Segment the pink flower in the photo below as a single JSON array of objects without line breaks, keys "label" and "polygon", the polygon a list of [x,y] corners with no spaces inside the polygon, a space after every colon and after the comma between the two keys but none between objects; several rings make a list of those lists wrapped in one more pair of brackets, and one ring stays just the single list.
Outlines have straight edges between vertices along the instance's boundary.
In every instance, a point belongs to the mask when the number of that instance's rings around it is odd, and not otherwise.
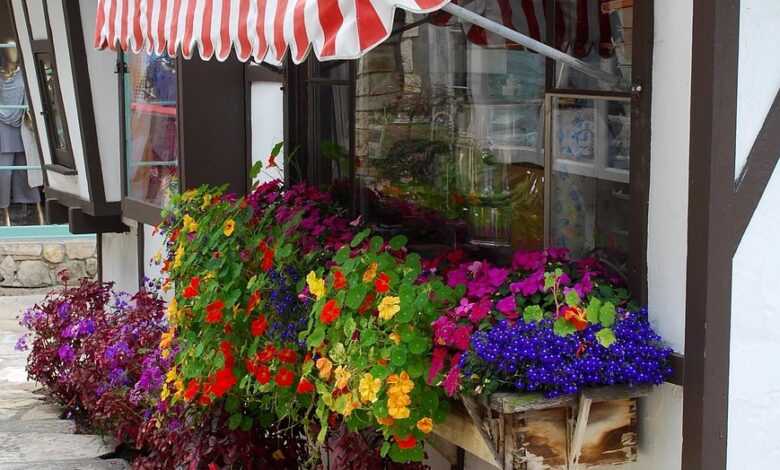
[{"label": "pink flower", "polygon": [[521,269],[529,271],[533,271],[541,269],[546,262],[546,256],[544,252],[538,251],[533,252],[519,251],[513,255],[512,267],[515,269]]},{"label": "pink flower", "polygon": [[452,397],[459,388],[460,380],[460,369],[458,366],[459,360],[460,362],[461,352],[452,357],[451,364],[453,365],[445,378],[443,382],[443,387],[445,391],[448,396]]},{"label": "pink flower", "polygon": [[511,295],[501,299],[497,302],[496,307],[502,314],[509,319],[516,319],[518,315],[515,296]]},{"label": "pink flower", "polygon": [[499,287],[505,280],[509,273],[509,270],[505,269],[493,268],[488,268],[487,273],[488,282],[495,288]]},{"label": "pink flower", "polygon": [[427,381],[431,385],[439,372],[443,369],[445,360],[447,355],[447,349],[443,347],[436,347],[433,351],[432,356],[431,365],[429,369]]},{"label": "pink flower", "polygon": [[569,250],[565,248],[548,248],[546,251],[547,256],[549,257],[551,261],[568,261],[569,257]]},{"label": "pink flower", "polygon": [[582,277],[579,282],[575,284],[573,288],[577,291],[581,299],[585,299],[587,295],[593,290],[593,284],[591,280],[591,272],[586,272]]},{"label": "pink flower", "polygon": [[467,270],[460,268],[448,272],[447,277],[447,283],[449,287],[455,287],[458,285],[465,285],[468,283],[468,279]]},{"label": "pink flower", "polygon": [[469,317],[470,321],[475,324],[481,322],[489,313],[491,309],[491,300],[488,298],[483,298],[477,303],[472,307]]},{"label": "pink flower", "polygon": [[544,270],[538,270],[520,281],[510,284],[510,291],[515,294],[519,293],[524,296],[528,297],[542,290],[544,285]]},{"label": "pink flower", "polygon": [[452,346],[460,350],[464,351],[468,349],[470,343],[471,331],[472,331],[470,326],[461,326],[456,328],[451,337],[451,341]]},{"label": "pink flower", "polygon": [[463,317],[468,315],[474,305],[474,303],[469,302],[467,298],[465,297],[461,299],[459,306],[454,309],[454,314],[458,317]]}]

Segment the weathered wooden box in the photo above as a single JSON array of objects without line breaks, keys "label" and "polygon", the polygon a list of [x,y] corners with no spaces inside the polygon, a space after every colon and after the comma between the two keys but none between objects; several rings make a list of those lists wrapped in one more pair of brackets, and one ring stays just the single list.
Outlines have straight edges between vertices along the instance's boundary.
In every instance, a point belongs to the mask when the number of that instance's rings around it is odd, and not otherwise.
[{"label": "weathered wooden box", "polygon": [[583,391],[581,394],[550,399],[534,394],[495,394],[481,402],[465,397],[446,422],[434,429],[437,436],[434,446],[443,440],[462,448],[504,470],[578,470],[600,465],[616,465],[636,461],[638,448],[637,399],[649,393],[649,388],[610,387]]}]

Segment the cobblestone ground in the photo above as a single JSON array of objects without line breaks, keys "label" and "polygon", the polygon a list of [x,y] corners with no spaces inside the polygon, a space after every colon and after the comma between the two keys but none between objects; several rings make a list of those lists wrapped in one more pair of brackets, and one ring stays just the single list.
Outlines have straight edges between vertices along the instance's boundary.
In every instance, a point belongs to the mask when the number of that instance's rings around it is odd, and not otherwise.
[{"label": "cobblestone ground", "polygon": [[26,353],[13,350],[18,337],[25,332],[17,323],[16,317],[21,311],[42,299],[43,294],[0,297],[0,470],[85,470],[124,469],[129,468],[123,460],[99,458],[113,452],[113,446],[98,436],[82,434],[74,434],[75,426],[72,421],[63,418],[63,410],[46,400],[36,384],[27,381],[25,369]]}]

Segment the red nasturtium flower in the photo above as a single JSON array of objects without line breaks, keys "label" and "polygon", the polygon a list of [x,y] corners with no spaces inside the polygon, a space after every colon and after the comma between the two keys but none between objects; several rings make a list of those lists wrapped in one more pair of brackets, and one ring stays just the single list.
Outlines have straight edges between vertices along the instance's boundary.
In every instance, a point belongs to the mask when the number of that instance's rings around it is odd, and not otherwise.
[{"label": "red nasturtium flower", "polygon": [[218,397],[221,397],[237,383],[237,379],[233,373],[232,368],[226,367],[217,372],[210,390]]},{"label": "red nasturtium flower", "polygon": [[185,289],[183,293],[184,298],[192,298],[196,297],[199,293],[200,279],[197,275],[191,278],[190,283]]},{"label": "red nasturtium flower", "polygon": [[266,362],[270,361],[275,357],[276,353],[276,348],[271,344],[267,344],[265,348],[259,352],[256,353],[257,360],[261,362]]},{"label": "red nasturtium flower", "polygon": [[251,334],[256,337],[264,334],[267,329],[268,325],[267,319],[266,319],[265,315],[261,314],[258,318],[252,321],[251,326]]},{"label": "red nasturtium flower", "polygon": [[574,307],[568,306],[563,308],[562,314],[565,320],[569,321],[578,331],[581,331],[588,327],[588,322],[585,311],[579,307]]},{"label": "red nasturtium flower", "polygon": [[246,311],[247,314],[250,314],[255,307],[258,303],[261,298],[259,291],[255,291],[257,292],[252,293],[249,298],[248,301]]},{"label": "red nasturtium flower", "polygon": [[206,322],[211,324],[218,323],[222,318],[223,314],[224,302],[219,299],[207,305],[206,310],[207,314],[205,320]]},{"label": "red nasturtium flower", "polygon": [[400,438],[397,434],[394,438],[397,444],[400,449],[411,449],[417,446],[416,438],[413,436],[415,435],[410,435],[404,438]]},{"label": "red nasturtium flower", "polygon": [[232,346],[230,342],[223,340],[220,345],[220,349],[224,357],[224,366],[227,368],[233,368],[235,361],[232,351]]},{"label": "red nasturtium flower", "polygon": [[327,301],[322,310],[320,317],[321,322],[327,325],[331,324],[339,317],[341,312],[336,300],[331,299]]},{"label": "red nasturtium flower", "polygon": [[298,384],[296,389],[296,393],[303,394],[311,393],[315,390],[313,383],[309,381],[305,378],[301,378]]},{"label": "red nasturtium flower", "polygon": [[342,272],[337,270],[333,272],[333,286],[334,290],[344,289],[347,285],[346,278]]},{"label": "red nasturtium flower", "polygon": [[381,272],[374,282],[376,291],[381,294],[383,294],[389,291],[389,277],[385,272]]},{"label": "red nasturtium flower", "polygon": [[255,366],[253,374],[256,380],[262,385],[269,383],[271,379],[271,373],[269,367],[263,364]]},{"label": "red nasturtium flower", "polygon": [[266,272],[270,270],[273,266],[273,261],[275,253],[273,249],[268,246],[266,242],[263,240],[259,242],[258,249],[263,252],[263,257],[261,263],[261,269]]},{"label": "red nasturtium flower", "polygon": [[191,401],[199,391],[199,384],[195,379],[191,379],[188,383],[187,387],[184,392],[184,397],[186,401]]},{"label": "red nasturtium flower", "polygon": [[284,367],[280,367],[275,376],[274,379],[275,382],[278,386],[286,388],[291,386],[294,380],[294,373]]},{"label": "red nasturtium flower", "polygon": [[364,314],[369,311],[372,307],[375,299],[375,295],[373,293],[369,292],[365,297],[363,301],[358,310],[358,314]]},{"label": "red nasturtium flower", "polygon": [[294,364],[297,360],[297,354],[293,349],[286,348],[279,351],[278,356],[279,360],[286,363]]}]

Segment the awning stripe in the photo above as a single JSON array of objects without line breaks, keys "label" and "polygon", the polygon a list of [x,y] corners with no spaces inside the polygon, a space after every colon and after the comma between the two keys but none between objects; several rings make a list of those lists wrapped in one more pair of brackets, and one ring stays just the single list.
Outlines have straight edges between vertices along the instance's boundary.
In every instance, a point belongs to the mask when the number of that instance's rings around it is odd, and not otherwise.
[{"label": "awning stripe", "polygon": [[357,58],[386,39],[392,30],[394,10],[399,8],[416,13],[432,12],[447,4],[451,0],[97,0],[95,47],[101,49],[108,48],[134,52],[144,51],[174,55],[179,49],[184,57],[190,58],[197,47],[201,57],[206,60],[216,56],[218,60],[225,60],[233,48],[240,59],[280,63],[289,49],[294,62],[301,63],[312,49],[321,60]]}]

